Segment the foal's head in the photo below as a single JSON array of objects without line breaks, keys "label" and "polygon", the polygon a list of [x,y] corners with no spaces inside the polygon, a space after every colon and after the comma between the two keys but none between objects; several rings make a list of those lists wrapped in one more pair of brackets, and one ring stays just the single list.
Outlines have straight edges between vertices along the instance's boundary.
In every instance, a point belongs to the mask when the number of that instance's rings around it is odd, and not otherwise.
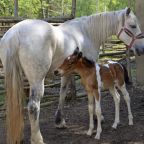
[{"label": "foal's head", "polygon": [[75,69],[79,60],[80,60],[81,57],[82,59],[82,52],[80,52],[78,46],[73,53],[74,54],[72,54],[65,59],[63,63],[59,66],[57,70],[54,71],[54,74],[57,75],[61,75],[61,76],[74,72]]}]

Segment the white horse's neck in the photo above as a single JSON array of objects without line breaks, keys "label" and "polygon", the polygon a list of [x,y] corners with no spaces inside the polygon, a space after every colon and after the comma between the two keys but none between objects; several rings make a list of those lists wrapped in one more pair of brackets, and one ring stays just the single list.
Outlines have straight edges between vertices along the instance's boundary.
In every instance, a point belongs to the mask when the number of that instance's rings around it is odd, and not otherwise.
[{"label": "white horse's neck", "polygon": [[[56,55],[53,61],[57,61],[53,63],[55,63],[57,64],[63,60],[60,59],[63,59],[73,52],[76,47],[78,45],[83,52],[85,56],[93,60],[98,59],[99,52],[100,46],[102,43],[106,41],[108,37],[112,35],[117,34],[117,30],[119,25],[119,21],[118,17],[121,12],[125,10],[120,10],[122,11],[111,12],[107,12],[99,14],[92,15],[79,18],[69,21],[65,23],[59,27],[58,28],[56,32],[57,42],[57,46],[58,48],[55,55]],[[57,57],[59,54],[61,56]]]},{"label": "white horse's neck", "polygon": [[[96,46],[100,46],[103,42],[105,42],[108,37],[117,33],[118,25],[119,25],[118,14],[121,12],[119,11],[115,12],[109,12],[88,16],[84,23],[84,27],[86,30],[89,37],[93,42]],[[99,48],[100,47],[96,48],[99,49]]]}]

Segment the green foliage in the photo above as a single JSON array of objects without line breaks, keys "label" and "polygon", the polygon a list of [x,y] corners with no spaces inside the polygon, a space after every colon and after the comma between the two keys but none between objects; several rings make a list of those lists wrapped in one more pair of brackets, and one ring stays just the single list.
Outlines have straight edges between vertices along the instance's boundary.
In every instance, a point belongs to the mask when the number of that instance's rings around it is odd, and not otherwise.
[{"label": "green foliage", "polygon": [[[77,7],[76,16],[78,16],[89,15],[97,12],[110,11],[124,9],[126,7],[128,7],[128,1],[130,0],[91,0],[87,1],[83,0],[77,0]],[[131,7],[134,11],[135,0],[131,0]]]},{"label": "green foliage", "polygon": [[[18,9],[18,14],[20,17],[31,18],[44,18],[54,16],[61,16],[70,15],[71,13],[72,0],[18,0],[19,10]],[[77,0],[76,13],[76,15],[77,17],[85,15],[89,15],[97,12],[108,11],[117,10],[125,8],[127,5],[128,7],[128,1],[131,1],[131,5],[134,10],[134,8],[135,0]],[[14,0],[0,0],[0,16],[13,16],[14,10]]]},{"label": "green foliage", "polygon": [[32,18],[36,18],[40,16],[41,14],[41,5],[40,0],[21,0],[17,1],[19,2],[19,16],[24,17]]},{"label": "green foliage", "polygon": [[[129,6],[129,5],[128,1],[130,0],[110,0],[109,5],[108,3],[108,8],[111,10],[116,10],[124,8]],[[131,7],[134,11],[134,8],[135,0],[131,0]]]},{"label": "green foliage", "polygon": [[9,0],[0,0],[0,15],[3,16],[11,16],[13,13],[13,1]]}]

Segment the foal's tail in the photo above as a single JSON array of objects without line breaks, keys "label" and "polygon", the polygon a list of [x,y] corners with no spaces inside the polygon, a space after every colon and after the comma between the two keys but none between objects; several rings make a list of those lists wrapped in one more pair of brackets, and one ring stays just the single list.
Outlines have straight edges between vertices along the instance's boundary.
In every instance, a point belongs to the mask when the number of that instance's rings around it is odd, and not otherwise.
[{"label": "foal's tail", "polygon": [[124,72],[124,76],[125,82],[127,85],[131,85],[132,83],[132,81],[131,83],[128,75],[127,67],[126,69],[125,65],[121,64],[121,65],[123,68]]},{"label": "foal's tail", "polygon": [[6,119],[7,125],[7,143],[10,144],[20,144],[23,136],[22,134],[24,126],[23,117],[22,96],[23,98],[24,93],[23,91],[23,87],[22,82],[23,84],[22,77],[22,71],[18,54],[18,50],[16,48],[12,47],[7,50],[5,67],[5,75],[6,93],[6,97],[7,121]]}]

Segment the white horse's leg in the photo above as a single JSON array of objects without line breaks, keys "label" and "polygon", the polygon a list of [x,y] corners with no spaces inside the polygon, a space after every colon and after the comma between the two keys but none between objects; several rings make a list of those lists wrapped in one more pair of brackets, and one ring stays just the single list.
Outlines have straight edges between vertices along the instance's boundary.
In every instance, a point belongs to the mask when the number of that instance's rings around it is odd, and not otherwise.
[{"label": "white horse's leg", "polygon": [[94,102],[93,101],[94,99],[92,95],[88,94],[88,103],[89,117],[89,129],[87,133],[87,135],[91,136],[93,132],[94,126],[94,122],[93,117],[94,111],[93,113],[94,109]]},{"label": "white horse's leg", "polygon": [[113,125],[111,126],[116,129],[119,122],[120,122],[119,117],[119,106],[120,100],[120,96],[115,87],[113,88],[111,88],[109,89],[111,94],[113,97],[115,105],[115,120]]},{"label": "white horse's leg", "polygon": [[55,121],[56,127],[59,128],[65,128],[66,126],[66,125],[63,112],[64,104],[65,99],[69,84],[70,80],[70,76],[65,76],[61,78],[61,82],[60,95],[58,108],[55,115],[56,116]]},{"label": "white horse's leg", "polygon": [[121,91],[124,97],[124,99],[127,105],[128,111],[128,113],[129,125],[133,125],[133,116],[131,111],[130,100],[129,94],[127,90],[126,89],[125,83],[124,85],[123,85],[120,87],[119,88]]},{"label": "white horse's leg", "polygon": [[100,99],[100,97],[98,101],[95,97],[95,106],[96,104],[95,108],[96,107],[95,111],[97,116],[97,132],[95,138],[96,139],[100,139],[100,135],[102,131],[101,124],[101,119],[102,115],[101,117],[101,110]]},{"label": "white horse's leg", "polygon": [[40,105],[40,100],[44,93],[44,80],[43,80],[40,82],[36,83],[32,85],[30,85],[30,96],[28,106],[28,110],[29,116],[31,127],[31,144],[44,144],[42,136],[40,131],[39,122]]}]

